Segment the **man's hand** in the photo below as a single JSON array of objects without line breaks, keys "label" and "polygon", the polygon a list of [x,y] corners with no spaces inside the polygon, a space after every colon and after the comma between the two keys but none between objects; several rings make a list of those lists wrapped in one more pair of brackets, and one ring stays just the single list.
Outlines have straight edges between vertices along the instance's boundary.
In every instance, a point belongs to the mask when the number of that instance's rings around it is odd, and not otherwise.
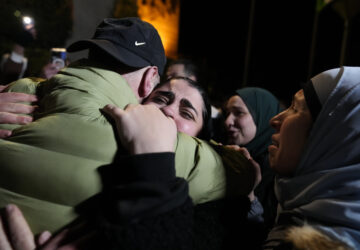
[{"label": "man's hand", "polygon": [[[21,115],[18,114],[30,114],[34,112],[36,106],[32,105],[25,105],[18,102],[36,102],[37,100],[36,96],[23,93],[19,93],[11,92],[1,93],[7,86],[0,86],[0,120],[0,124],[27,124],[32,122],[32,117]],[[0,129],[0,138],[5,138],[11,135],[11,131],[5,130]]]},{"label": "man's hand", "polygon": [[153,105],[128,105],[125,110],[123,110],[112,105],[108,105],[103,109],[107,113],[115,120],[117,127],[117,131],[123,146],[132,154],[139,154],[161,152],[174,152],[174,148],[177,134],[176,124],[172,119],[165,116],[158,108]]},{"label": "man's hand", "polygon": [[13,205],[8,205],[4,210],[0,218],[0,250],[31,250],[35,249],[36,244],[41,245],[45,243],[49,239],[51,235],[48,231],[43,232],[38,238],[36,243],[33,234],[21,212],[17,206]]},{"label": "man's hand", "polygon": [[98,238],[95,230],[89,228],[86,224],[82,223],[77,224],[63,230],[52,238],[51,232],[45,231],[37,237],[34,236],[20,209],[16,205],[10,204],[4,210],[0,217],[0,250],[34,250],[35,248],[39,250],[65,250],[88,249],[86,250],[95,249],[100,249],[102,248],[98,245],[102,243]]}]

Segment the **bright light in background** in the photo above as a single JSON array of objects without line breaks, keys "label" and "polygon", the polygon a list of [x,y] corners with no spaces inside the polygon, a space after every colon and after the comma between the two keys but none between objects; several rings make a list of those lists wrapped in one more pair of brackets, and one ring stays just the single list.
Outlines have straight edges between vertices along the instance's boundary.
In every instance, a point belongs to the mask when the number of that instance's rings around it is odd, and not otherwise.
[{"label": "bright light in background", "polygon": [[154,0],[155,4],[151,3],[151,1],[147,1],[137,0],[138,14],[141,19],[150,23],[157,29],[164,45],[166,56],[170,58],[177,58],[178,54],[178,47],[179,27],[180,5],[178,0],[178,2],[175,9],[170,7],[171,1]]},{"label": "bright light in background", "polygon": [[24,24],[26,24],[27,25],[32,23],[32,18],[28,17],[29,16],[24,16],[23,19]]}]

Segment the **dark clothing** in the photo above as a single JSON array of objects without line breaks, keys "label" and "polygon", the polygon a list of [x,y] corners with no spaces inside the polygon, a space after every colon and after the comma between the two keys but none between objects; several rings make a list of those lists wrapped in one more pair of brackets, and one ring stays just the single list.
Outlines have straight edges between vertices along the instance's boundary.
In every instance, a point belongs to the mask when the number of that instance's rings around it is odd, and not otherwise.
[{"label": "dark clothing", "polygon": [[261,169],[262,179],[260,183],[255,190],[255,194],[258,198],[264,208],[264,219],[267,230],[270,230],[275,220],[277,207],[277,201],[274,190],[274,184],[275,172],[270,168],[268,158],[268,147],[271,143],[272,139],[271,138],[275,131],[269,124],[270,119],[282,111],[281,108],[280,103],[274,95],[266,89],[254,87],[248,87],[236,90],[236,94],[241,97],[241,98],[246,105],[253,119],[256,126],[256,136],[247,144],[242,146],[246,147],[255,161],[259,163]]},{"label": "dark clothing", "polygon": [[103,237],[108,244],[109,249],[222,249],[238,249],[239,242],[245,245],[251,244],[255,246],[249,249],[259,249],[264,236],[259,233],[263,226],[261,222],[247,220],[247,215],[250,208],[250,203],[247,197],[226,198],[201,204],[194,206],[188,194],[187,183],[184,179],[175,176],[174,159],[174,153],[157,153],[123,157],[118,161],[122,162],[121,167],[115,163],[105,167],[100,171],[105,185],[101,204],[106,204],[101,210],[97,220],[97,224]]},{"label": "dark clothing", "polygon": [[0,72],[0,85],[5,85],[17,80],[21,78],[25,75],[25,71],[27,70],[27,59],[22,57],[21,61],[17,62],[11,59],[11,55],[9,54],[4,54],[1,59]]},{"label": "dark clothing", "polygon": [[264,209],[263,215],[265,226],[267,231],[271,230],[275,222],[277,211],[277,203],[278,205],[277,199],[275,195],[274,189],[275,173],[272,168],[270,168],[268,157],[268,153],[261,155],[254,159],[257,163],[258,162],[261,168],[262,179],[261,181],[254,191],[255,195],[261,203]]}]

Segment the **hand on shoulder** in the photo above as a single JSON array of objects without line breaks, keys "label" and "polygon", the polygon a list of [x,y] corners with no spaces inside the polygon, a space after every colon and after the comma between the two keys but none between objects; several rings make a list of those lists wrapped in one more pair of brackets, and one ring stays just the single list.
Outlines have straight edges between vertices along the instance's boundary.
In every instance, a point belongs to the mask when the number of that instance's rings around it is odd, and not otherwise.
[{"label": "hand on shoulder", "polygon": [[173,119],[165,116],[158,108],[153,105],[129,105],[123,110],[112,105],[107,105],[103,110],[112,117],[116,122],[118,134],[123,145],[131,154],[138,154],[162,152],[174,152],[174,150],[177,134],[176,124]]}]

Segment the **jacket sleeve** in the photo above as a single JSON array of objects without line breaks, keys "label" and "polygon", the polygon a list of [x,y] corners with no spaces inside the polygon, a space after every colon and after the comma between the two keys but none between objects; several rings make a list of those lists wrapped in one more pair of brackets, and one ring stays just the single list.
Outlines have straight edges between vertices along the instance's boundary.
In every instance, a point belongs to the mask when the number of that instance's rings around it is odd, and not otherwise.
[{"label": "jacket sleeve", "polygon": [[104,186],[103,198],[102,202],[103,206],[98,217],[98,224],[102,233],[103,237],[105,237],[110,249],[189,249],[192,242],[191,237],[192,233],[193,215],[193,205],[191,200],[188,195],[188,187],[185,179],[175,177],[174,157],[174,153],[155,153],[132,156],[121,157],[117,162],[102,169],[101,174],[103,180]]}]

